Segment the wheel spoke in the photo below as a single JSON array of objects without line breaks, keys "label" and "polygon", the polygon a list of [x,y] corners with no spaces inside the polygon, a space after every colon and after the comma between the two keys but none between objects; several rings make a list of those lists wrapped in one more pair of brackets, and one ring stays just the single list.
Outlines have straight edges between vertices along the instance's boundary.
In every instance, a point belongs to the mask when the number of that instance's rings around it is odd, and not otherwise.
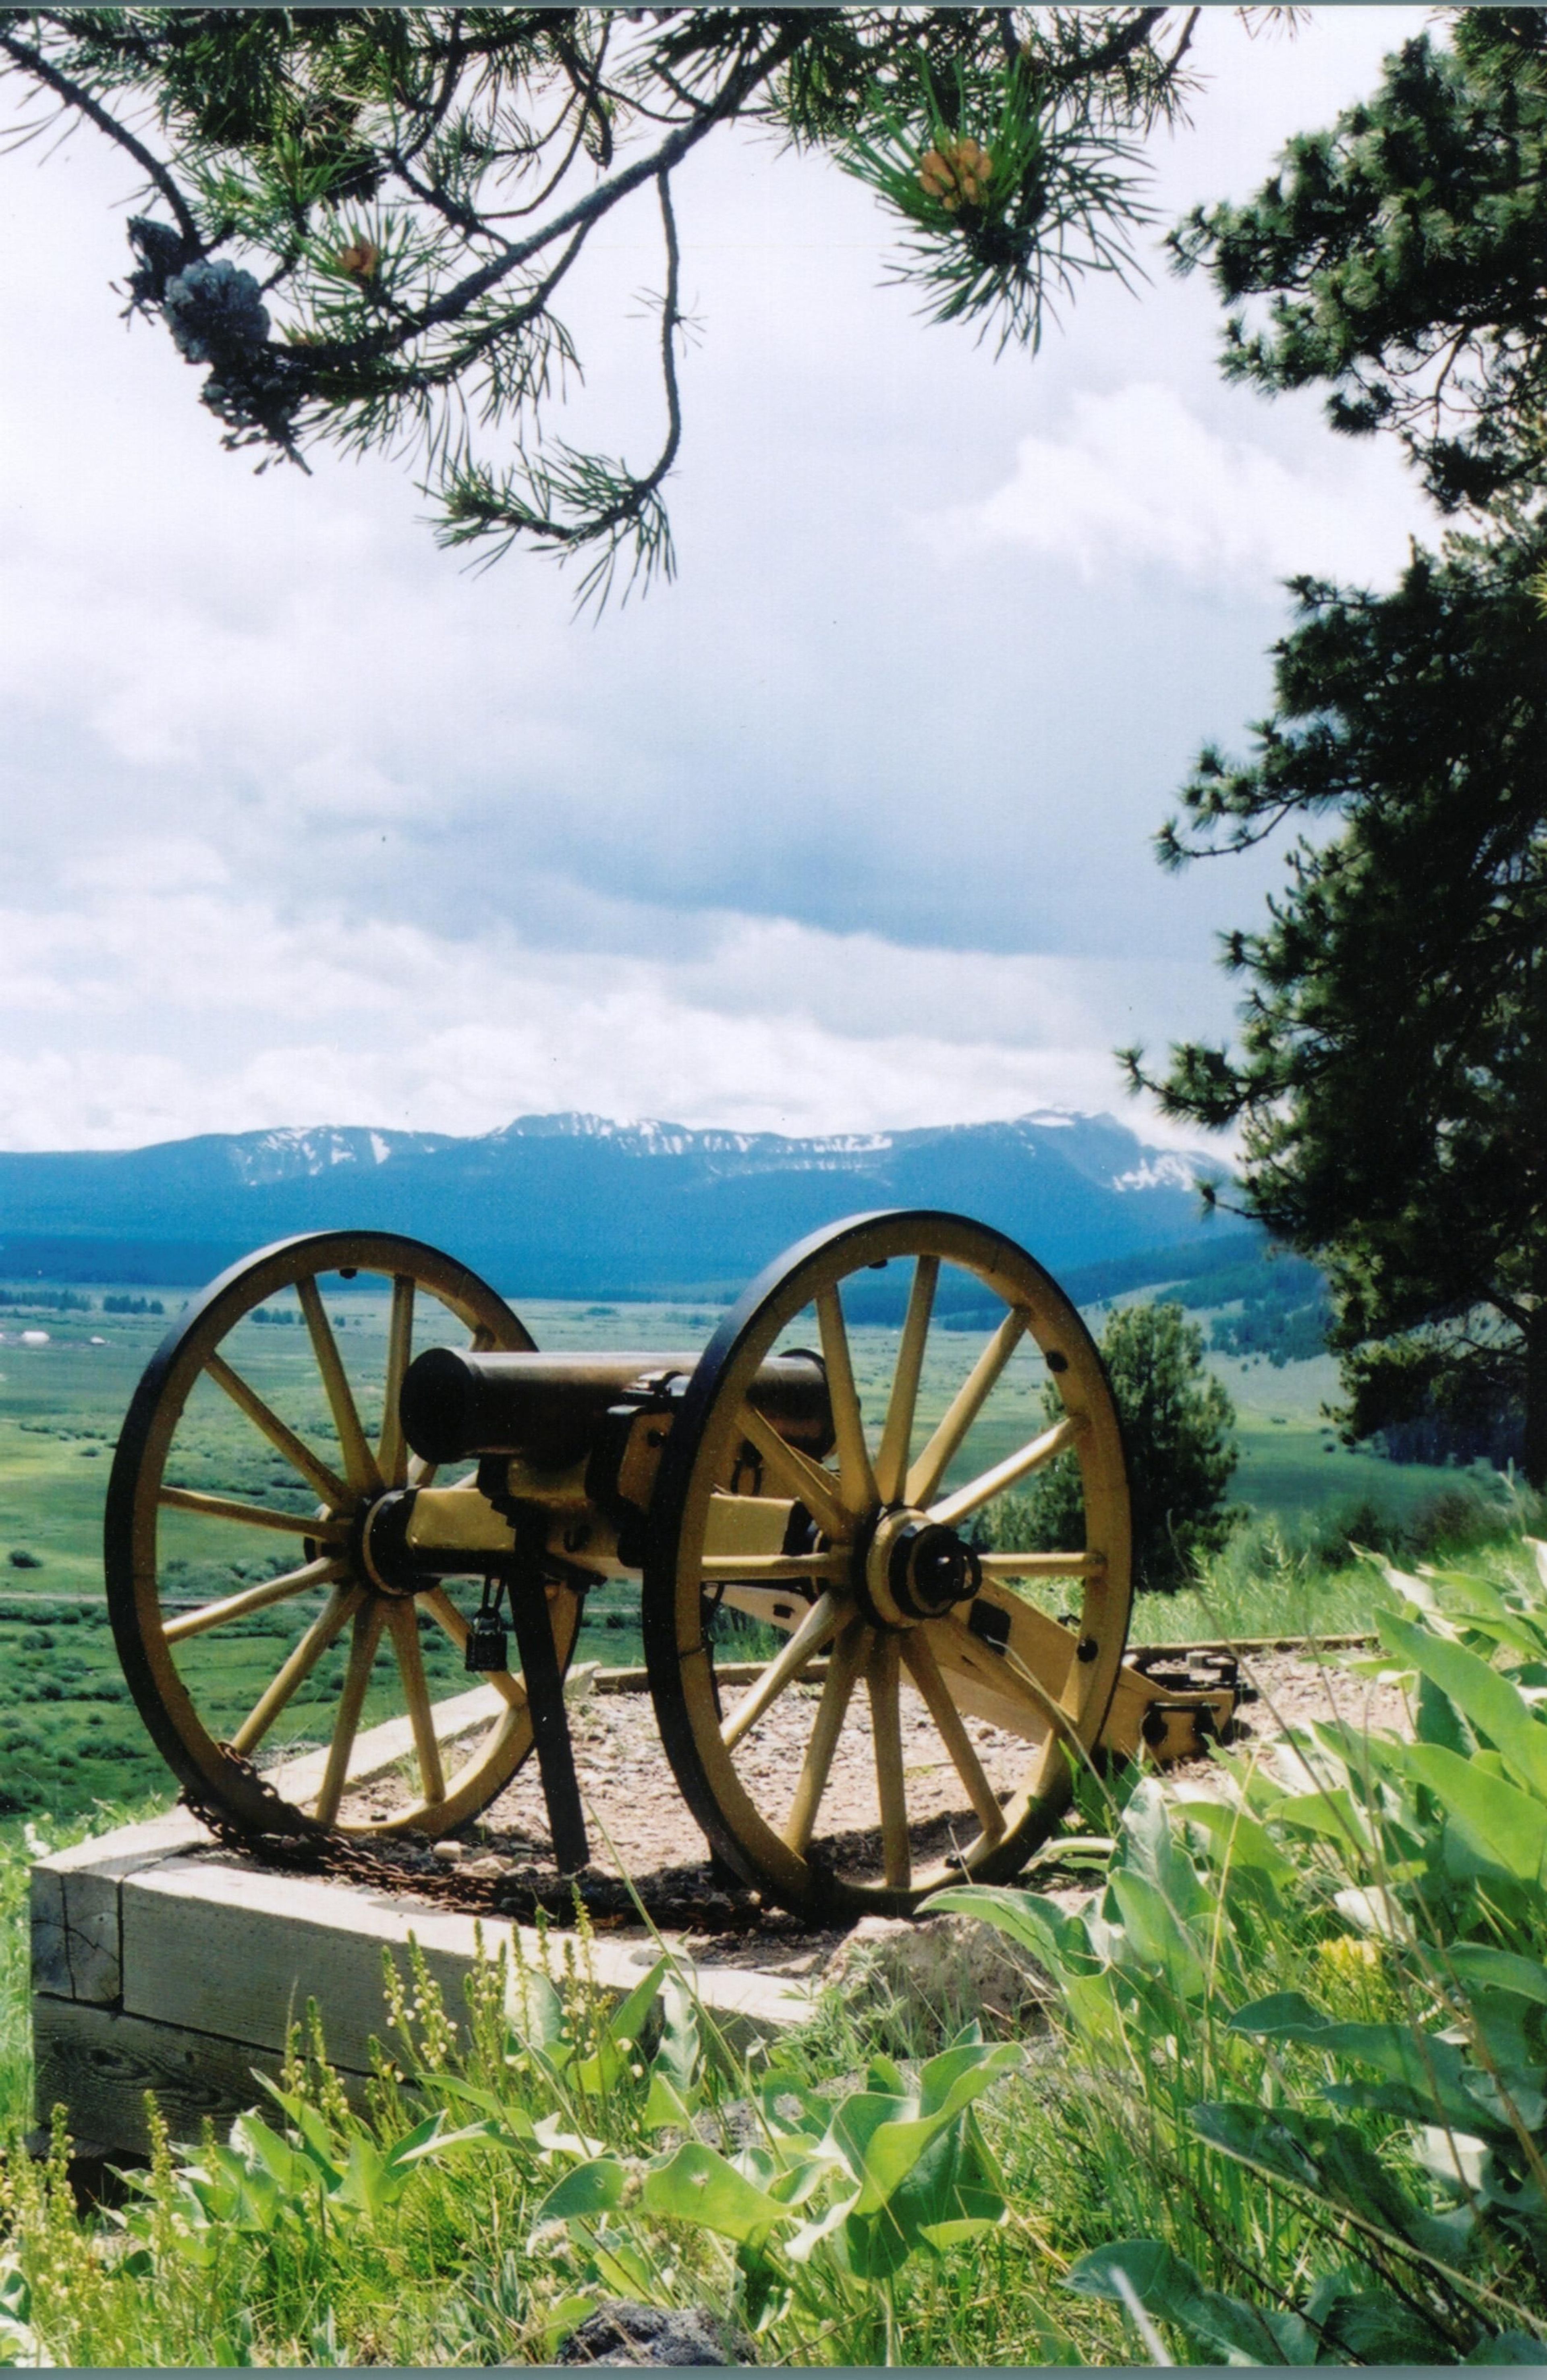
[{"label": "wheel spoke", "polygon": [[894,1381],[874,1474],[880,1500],[885,1505],[901,1500],[907,1477],[917,1400],[940,1262],[938,1257],[922,1254],[917,1257]]},{"label": "wheel spoke", "polygon": [[964,1787],[987,1840],[996,1840],[1004,1832],[1004,1815],[936,1661],[933,1649],[924,1628],[910,1630],[903,1644],[903,1657]]},{"label": "wheel spoke", "polygon": [[411,1455],[407,1467],[407,1484],[416,1489],[432,1486],[439,1469],[439,1463],[416,1455]]},{"label": "wheel spoke", "polygon": [[445,1783],[419,1636],[418,1617],[411,1598],[395,1598],[389,1603],[386,1614],[412,1729],[425,1801],[434,1806],[445,1800]]},{"label": "wheel spoke", "polygon": [[252,1505],[232,1499],[212,1496],[199,1491],[164,1485],[157,1492],[158,1505],[191,1512],[205,1517],[307,1537],[335,1541],[343,1535],[345,1523],[331,1515],[323,1519]]},{"label": "wheel spoke", "polygon": [[300,1440],[251,1387],[217,1353],[207,1359],[206,1371],[294,1468],[306,1479],[324,1503],[339,1508],[350,1501],[347,1488],[335,1473]]},{"label": "wheel spoke", "polygon": [[837,1577],[848,1566],[847,1549],[834,1548],[808,1554],[708,1554],[702,1558],[702,1573],[708,1582],[762,1584]]},{"label": "wheel spoke", "polygon": [[374,1598],[355,1613],[348,1662],[322,1785],[313,1812],[318,1823],[331,1827],[337,1815],[347,1781],[349,1757],[357,1734],[384,1622],[382,1599]]},{"label": "wheel spoke", "polygon": [[298,1280],[296,1286],[334,1420],[350,1488],[358,1492],[383,1486],[378,1465],[365,1437],[355,1401],[314,1277]]},{"label": "wheel spoke", "polygon": [[910,1506],[925,1507],[933,1497],[951,1463],[1029,1326],[1030,1317],[1025,1308],[1012,1308],[982,1353],[917,1462],[908,1472],[904,1498]]},{"label": "wheel spoke", "polygon": [[802,1502],[826,1535],[843,1539],[852,1532],[852,1522],[839,1500],[833,1475],[782,1439],[773,1426],[749,1403],[743,1403],[737,1426],[763,1459],[766,1465],[778,1474],[790,1492]]},{"label": "wheel spoke", "polygon": [[722,1741],[728,1750],[739,1742],[837,1629],[848,1608],[830,1590],[822,1594],[722,1728]]},{"label": "wheel spoke", "polygon": [[907,1888],[912,1877],[900,1721],[900,1650],[897,1636],[887,1629],[877,1633],[867,1668],[867,1683],[871,1706],[883,1839],[884,1879],[890,1888]]},{"label": "wheel spoke", "polygon": [[1100,1551],[1018,1552],[984,1552],[978,1556],[981,1574],[986,1578],[1046,1577],[1084,1577],[1099,1575],[1105,1568],[1105,1557]]},{"label": "wheel spoke", "polygon": [[232,1749],[242,1755],[250,1755],[364,1599],[364,1589],[340,1582],[325,1609],[309,1628],[243,1723],[231,1738]]},{"label": "wheel spoke", "polygon": [[789,1812],[781,1833],[787,1847],[802,1856],[808,1849],[855,1684],[868,1655],[870,1632],[862,1621],[855,1620],[840,1634],[829,1662],[818,1709]]},{"label": "wheel spoke", "polygon": [[864,1436],[862,1415],[853,1375],[850,1349],[838,1291],[835,1287],[819,1292],[815,1300],[837,1449],[841,1491],[845,1504],[856,1516],[869,1510],[877,1500],[875,1478]]},{"label": "wheel spoke", "polygon": [[1078,1440],[1089,1426],[1084,1415],[1070,1414],[1016,1453],[928,1510],[929,1520],[951,1527],[1031,1472],[1048,1463]]},{"label": "wheel spoke", "polygon": [[[418,1599],[431,1613],[459,1651],[465,1651],[469,1633],[469,1624],[445,1589],[437,1586],[422,1594]],[[507,1670],[480,1673],[483,1682],[513,1707],[523,1707],[528,1700],[523,1682]]]},{"label": "wheel spoke", "polygon": [[406,1476],[407,1446],[403,1437],[398,1407],[402,1381],[411,1356],[415,1285],[411,1277],[400,1275],[394,1277],[382,1424],[377,1463],[384,1483],[389,1486],[402,1485]]},{"label": "wheel spoke", "polygon": [[345,1574],[342,1563],[324,1558],[169,1620],[163,1632],[167,1644],[176,1643],[279,1602],[313,1587],[333,1583]]}]

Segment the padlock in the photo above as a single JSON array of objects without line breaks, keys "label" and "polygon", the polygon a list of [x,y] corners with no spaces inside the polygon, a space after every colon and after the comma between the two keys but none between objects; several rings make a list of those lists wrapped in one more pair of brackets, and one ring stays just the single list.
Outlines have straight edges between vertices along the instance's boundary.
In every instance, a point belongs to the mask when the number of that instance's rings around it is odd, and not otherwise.
[{"label": "padlock", "polygon": [[473,1675],[506,1670],[509,1665],[508,1630],[501,1617],[499,1607],[504,1586],[494,1581],[486,1581],[481,1604],[470,1621],[465,1649],[465,1669]]}]

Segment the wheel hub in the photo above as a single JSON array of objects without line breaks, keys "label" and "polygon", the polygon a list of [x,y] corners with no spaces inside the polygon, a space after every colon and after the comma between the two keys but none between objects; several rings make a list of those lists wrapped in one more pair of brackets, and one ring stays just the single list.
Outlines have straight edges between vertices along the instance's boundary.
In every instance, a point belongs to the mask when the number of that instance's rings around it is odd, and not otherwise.
[{"label": "wheel hub", "polygon": [[413,1491],[389,1488],[367,1497],[359,1507],[350,1534],[350,1547],[357,1572],[363,1583],[383,1595],[411,1598],[434,1582],[413,1567],[406,1536],[415,1500]]},{"label": "wheel hub", "polygon": [[882,1515],[869,1544],[862,1569],[861,1599],[874,1622],[895,1630],[943,1617],[956,1605],[973,1598],[981,1583],[981,1567],[976,1553],[950,1528],[916,1511],[899,1507]]}]

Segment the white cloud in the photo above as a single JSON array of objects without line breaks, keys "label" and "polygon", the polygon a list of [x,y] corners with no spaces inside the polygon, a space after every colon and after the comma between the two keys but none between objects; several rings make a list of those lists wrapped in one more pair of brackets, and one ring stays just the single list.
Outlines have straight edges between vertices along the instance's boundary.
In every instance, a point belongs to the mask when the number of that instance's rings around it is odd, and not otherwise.
[{"label": "white cloud", "polygon": [[0,1012],[13,1020],[0,1048],[0,1145],[112,1147],[198,1132],[325,1121],[477,1133],[525,1111],[571,1108],[786,1132],[874,1129],[1014,1115],[1045,1102],[1102,1109],[1124,1102],[1111,1046],[1134,1029],[1136,1014],[1194,1014],[1219,1002],[1202,970],[931,950],[727,915],[703,922],[679,955],[627,956],[535,949],[512,931],[457,941],[420,929],[314,914],[297,921],[262,900],[195,881],[181,888],[96,884],[67,913],[0,912]]},{"label": "white cloud", "polygon": [[[0,1146],[114,1146],[194,1131],[333,1120],[474,1131],[542,1106],[824,1130],[1000,1116],[1044,1102],[1117,1104],[1114,1043],[1221,1030],[1228,1014],[1211,941],[1260,896],[1272,857],[1161,885],[1147,844],[1198,744],[1260,712],[1284,569],[1390,567],[1412,507],[1391,464],[1322,431],[1310,399],[1266,407],[1215,386],[1216,308],[1203,283],[1156,278],[1140,298],[1093,281],[1034,361],[919,322],[910,293],[877,288],[891,232],[863,188],[820,163],[750,142],[696,158],[681,190],[689,304],[708,331],[683,368],[689,431],[671,491],[682,578],[593,628],[569,625],[570,587],[536,557],[472,578],[433,547],[401,457],[254,477],[197,402],[198,380],[157,331],[118,321],[127,178],[84,134],[34,171],[35,152],[0,161],[0,306],[16,332],[0,361]],[[1332,9],[1292,45],[1248,44],[1230,10],[1212,10],[1197,46],[1222,79],[1160,156],[1160,211],[1252,183],[1294,125],[1323,122],[1417,20],[1410,10]],[[603,436],[634,454],[658,399],[629,360],[650,345],[629,297],[655,270],[624,226],[579,321]],[[921,505],[946,567],[918,548]]]},{"label": "white cloud", "polygon": [[1160,569],[1200,583],[1258,589],[1299,572],[1375,582],[1387,581],[1405,560],[1418,509],[1410,482],[1385,446],[1349,449],[1326,440],[1299,466],[1265,446],[1211,428],[1172,390],[1153,381],[1073,398],[1063,434],[1023,437],[1012,479],[983,501],[926,516],[920,529],[939,554],[995,544],[1019,545],[1076,569],[1087,583],[1115,579],[1137,570]]}]

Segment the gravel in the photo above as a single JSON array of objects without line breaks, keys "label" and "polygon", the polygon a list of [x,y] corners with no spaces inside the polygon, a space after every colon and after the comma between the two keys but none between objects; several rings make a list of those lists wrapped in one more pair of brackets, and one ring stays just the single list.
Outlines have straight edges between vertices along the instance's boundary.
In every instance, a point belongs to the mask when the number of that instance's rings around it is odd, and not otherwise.
[{"label": "gravel", "polygon": [[[710,1857],[679,1793],[656,1731],[650,1697],[642,1693],[589,1694],[569,1708],[577,1770],[588,1814],[593,1864],[581,1881],[595,1923],[648,1939],[636,1905],[700,1961],[798,1977],[820,1973],[849,1928],[816,1928],[764,1901]],[[438,1901],[463,1892],[464,1905],[525,1915],[536,1901],[563,1915],[572,1892],[552,1865],[539,1767],[533,1759],[459,1842],[396,1848],[389,1853],[408,1889],[432,1874]],[[1243,1683],[1253,1690],[1237,1713],[1237,1744],[1267,1747],[1285,1728],[1337,1716],[1352,1726],[1404,1730],[1409,1721],[1405,1698],[1390,1681],[1359,1679],[1342,1663],[1276,1651],[1243,1663]],[[822,1827],[859,1865],[880,1853],[869,1710],[861,1691],[855,1698],[822,1807]],[[815,1712],[816,1687],[798,1686],[780,1699],[747,1740],[738,1768],[763,1814],[777,1824],[787,1804]],[[904,1690],[903,1737],[910,1810],[926,1820],[937,1851],[977,1831],[957,1779],[917,1697]],[[968,1725],[994,1789],[1007,1793],[1024,1773],[1027,1753],[1023,1741],[973,1719]],[[1196,1783],[1211,1773],[1207,1759],[1181,1765],[1170,1773]],[[1060,1898],[1083,1899],[1079,1887],[1048,1877]]]}]

